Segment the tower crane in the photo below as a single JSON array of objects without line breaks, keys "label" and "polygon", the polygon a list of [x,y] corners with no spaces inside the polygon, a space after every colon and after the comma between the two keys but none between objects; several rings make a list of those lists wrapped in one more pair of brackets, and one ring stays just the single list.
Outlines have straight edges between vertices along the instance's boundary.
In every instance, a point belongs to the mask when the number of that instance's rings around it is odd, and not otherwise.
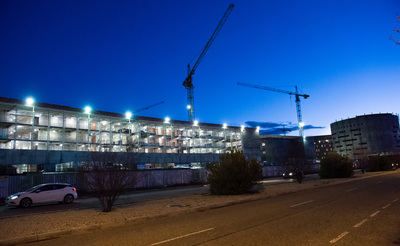
[{"label": "tower crane", "polygon": [[308,94],[303,94],[299,93],[298,88],[299,87],[295,86],[295,91],[293,92],[274,88],[266,86],[257,85],[253,84],[245,83],[238,82],[237,84],[241,86],[254,88],[258,89],[271,91],[279,93],[289,94],[291,96],[295,96],[296,107],[298,124],[299,130],[299,136],[303,138],[304,136],[304,132],[303,126],[304,128],[304,122],[302,121],[302,117],[301,106],[300,97],[306,99],[310,97]]},{"label": "tower crane", "polygon": [[197,68],[206,54],[209,49],[225,23],[230,15],[234,8],[234,4],[229,4],[224,14],[218,23],[217,27],[215,29],[206,43],[197,59],[193,65],[188,64],[188,73],[183,83],[183,85],[187,91],[187,106],[186,106],[188,113],[188,120],[192,122],[195,118],[194,103],[194,91],[193,78],[192,78],[195,73]]}]

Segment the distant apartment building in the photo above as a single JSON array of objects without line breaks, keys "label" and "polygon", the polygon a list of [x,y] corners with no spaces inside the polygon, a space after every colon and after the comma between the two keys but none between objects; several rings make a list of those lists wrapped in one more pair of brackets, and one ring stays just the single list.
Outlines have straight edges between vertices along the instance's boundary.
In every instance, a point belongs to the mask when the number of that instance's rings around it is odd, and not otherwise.
[{"label": "distant apartment building", "polygon": [[393,154],[400,153],[400,142],[399,119],[397,115],[386,113],[379,114],[372,114],[359,116],[335,122],[330,125],[331,127],[332,138],[335,151],[340,154],[348,157],[354,160],[367,158],[369,155],[380,154]]},{"label": "distant apartment building", "polygon": [[304,161],[304,150],[302,140],[302,138],[295,136],[268,135],[267,135],[265,135],[260,138],[261,146],[260,145],[261,153],[261,159],[264,165],[279,166],[283,166],[292,165],[295,161]]},{"label": "distant apartment building", "polygon": [[63,165],[68,167],[89,161],[90,157],[88,153],[104,152],[111,153],[118,153],[122,156],[130,156],[139,164],[143,165],[147,164],[156,165],[205,163],[218,160],[220,154],[242,149],[249,158],[259,159],[258,131],[254,128],[249,128],[219,124],[174,120],[167,117],[163,119],[91,110],[89,107],[82,109],[66,106],[43,103],[26,102],[16,99],[0,98],[0,164],[20,165],[27,170],[36,170],[35,165],[46,165],[48,170],[56,170],[51,166],[58,165]]},{"label": "distant apartment building", "polygon": [[261,159],[265,165],[289,165],[295,161],[299,161],[310,164],[315,163],[319,163],[328,153],[333,151],[333,145],[331,135],[307,136],[304,142],[302,140],[299,136],[266,135],[265,135],[260,137],[261,145],[260,147],[261,151]]},{"label": "distant apartment building", "polygon": [[319,162],[324,159],[329,152],[333,152],[334,148],[332,139],[332,135],[320,135],[316,136],[307,136],[306,138],[305,147],[306,155],[307,159],[317,162]]}]

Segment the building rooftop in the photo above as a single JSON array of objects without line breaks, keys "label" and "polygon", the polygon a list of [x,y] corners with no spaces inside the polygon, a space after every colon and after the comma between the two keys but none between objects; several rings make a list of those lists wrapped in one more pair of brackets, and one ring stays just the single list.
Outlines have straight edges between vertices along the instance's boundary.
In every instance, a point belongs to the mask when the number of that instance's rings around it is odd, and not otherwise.
[{"label": "building rooftop", "polygon": [[[55,104],[52,104],[40,102],[35,102],[35,108],[51,109],[55,110],[66,111],[70,112],[83,113],[83,109],[73,107]],[[96,115],[112,117],[119,118],[125,118],[125,115],[119,113],[97,110],[93,110],[91,114]],[[12,98],[0,97],[0,103],[8,104],[13,105],[25,105],[25,102],[23,100]],[[134,118],[139,120],[148,121],[158,122],[162,122],[165,120],[158,118],[154,117],[142,116],[135,116]],[[224,125],[222,124],[208,123],[200,122],[199,121],[199,125],[213,127],[221,127]],[[171,118],[171,123],[176,124],[192,124],[192,122],[181,120],[172,120]],[[231,126],[227,125],[228,128],[234,128],[239,129],[239,126]],[[248,129],[254,129],[251,127],[245,127]]]},{"label": "building rooftop", "polygon": [[361,115],[357,115],[353,117],[350,117],[338,120],[336,119],[334,122],[334,123],[346,120],[354,119],[358,118],[371,117],[387,115],[397,116],[399,115],[392,112],[393,113],[386,112],[388,113],[373,113]]}]

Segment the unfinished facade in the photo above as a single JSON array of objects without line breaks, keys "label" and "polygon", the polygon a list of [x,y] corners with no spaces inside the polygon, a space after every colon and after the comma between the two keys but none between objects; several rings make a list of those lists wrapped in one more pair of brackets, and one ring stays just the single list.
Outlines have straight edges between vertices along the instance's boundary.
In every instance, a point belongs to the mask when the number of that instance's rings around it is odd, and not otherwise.
[{"label": "unfinished facade", "polygon": [[109,152],[156,153],[165,154],[220,154],[235,150],[243,150],[242,141],[243,136],[251,131],[253,136],[256,129],[250,128],[228,126],[224,124],[214,124],[173,120],[148,117],[126,117],[121,114],[98,111],[84,111],[80,109],[64,106],[41,103],[33,105],[28,105],[24,102],[16,99],[0,98],[0,149],[20,150],[64,151]]}]

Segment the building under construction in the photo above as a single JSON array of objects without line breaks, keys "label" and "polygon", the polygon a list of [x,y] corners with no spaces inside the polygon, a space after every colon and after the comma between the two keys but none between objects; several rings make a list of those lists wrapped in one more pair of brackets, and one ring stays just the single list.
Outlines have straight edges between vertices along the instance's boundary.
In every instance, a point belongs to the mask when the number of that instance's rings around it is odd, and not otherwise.
[{"label": "building under construction", "polygon": [[46,170],[55,170],[55,166],[68,167],[84,162],[90,161],[90,156],[86,153],[103,152],[124,153],[132,157],[138,165],[147,165],[156,166],[186,164],[197,164],[206,163],[218,160],[220,154],[236,150],[242,150],[251,158],[260,159],[257,155],[259,147],[256,140],[258,136],[257,129],[233,126],[229,126],[225,124],[215,124],[175,120],[136,116],[100,111],[93,111],[88,107],[81,109],[65,106],[43,103],[36,103],[32,100],[24,102],[16,99],[0,98],[0,164],[7,165],[25,165],[26,172],[30,168],[37,168],[37,165],[44,165]]}]

